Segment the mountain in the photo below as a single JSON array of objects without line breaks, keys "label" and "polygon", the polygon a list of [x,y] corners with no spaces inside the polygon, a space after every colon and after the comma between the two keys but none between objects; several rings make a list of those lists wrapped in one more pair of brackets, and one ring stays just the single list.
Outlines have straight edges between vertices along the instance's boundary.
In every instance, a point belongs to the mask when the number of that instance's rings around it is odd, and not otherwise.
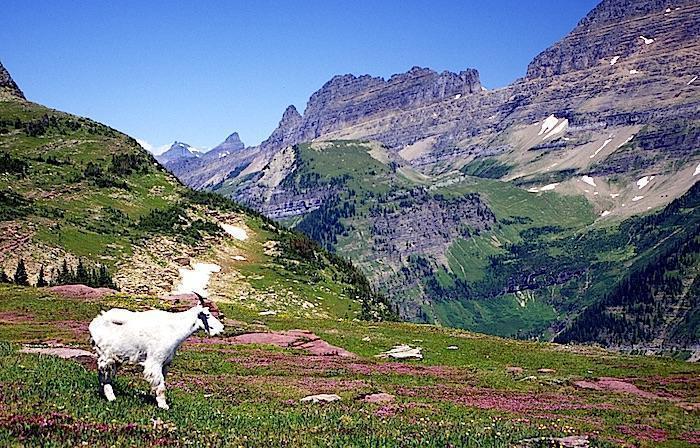
[{"label": "mountain", "polygon": [[0,99],[14,98],[25,99],[23,92],[19,88],[10,75],[0,61]]},{"label": "mountain", "polygon": [[[95,121],[54,110],[25,100],[19,94],[0,98],[0,237],[0,280],[30,285],[77,283],[115,287],[124,294],[161,296],[174,292],[207,289],[214,300],[237,304],[248,313],[271,312],[292,316],[350,318],[392,315],[371,288],[365,278],[347,261],[324,251],[303,235],[283,229],[267,218],[218,195],[194,191],[182,185],[132,138]],[[189,145],[176,142],[163,157],[195,158]]]},{"label": "mountain", "polygon": [[239,136],[237,132],[234,132],[225,139],[222,143],[211,150],[204,154],[204,157],[208,159],[218,159],[229,155],[236,152],[243,150],[245,147],[244,143],[241,141]]},{"label": "mountain", "polygon": [[168,163],[179,161],[181,159],[193,159],[201,156],[201,153],[188,144],[176,141],[175,141],[168,150],[161,154],[154,157],[163,165],[167,167]]},{"label": "mountain", "polygon": [[[693,1],[604,0],[559,42],[539,54],[528,67],[525,77],[502,89],[484,90],[475,69],[441,73],[418,67],[386,79],[351,75],[336,76],[312,95],[302,116],[290,105],[272,136],[258,148],[248,148],[245,156],[174,173],[187,184],[224,194],[303,231],[330,249],[354,259],[378,288],[391,297],[405,318],[434,322],[508,336],[552,338],[564,330],[585,308],[608,297],[620,280],[657,246],[623,238],[621,232],[638,216],[661,211],[696,184],[700,157],[700,85],[695,68],[700,60],[700,5]],[[660,241],[674,233],[674,227],[662,221],[653,235]],[[682,343],[669,332],[653,345],[694,344],[685,339]],[[665,299],[661,309],[686,309]],[[683,282],[693,280],[692,268]]]}]

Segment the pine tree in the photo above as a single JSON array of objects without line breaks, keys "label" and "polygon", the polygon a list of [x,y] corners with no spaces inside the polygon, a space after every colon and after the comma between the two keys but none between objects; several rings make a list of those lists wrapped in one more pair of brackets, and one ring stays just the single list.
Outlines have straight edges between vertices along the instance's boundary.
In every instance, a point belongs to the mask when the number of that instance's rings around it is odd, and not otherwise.
[{"label": "pine tree", "polygon": [[5,269],[0,269],[0,283],[11,283],[11,281],[10,279],[4,270]]},{"label": "pine tree", "polygon": [[29,286],[28,276],[25,265],[23,259],[20,259],[17,266],[16,271],[14,275],[14,283],[21,286]]},{"label": "pine tree", "polygon": [[83,264],[82,259],[79,259],[79,261],[76,270],[75,278],[77,283],[86,285],[90,283],[90,279],[88,273],[88,272]]},{"label": "pine tree", "polygon": [[97,286],[114,288],[114,284],[112,279],[107,270],[106,266],[102,265],[99,269],[99,273],[97,281]]},{"label": "pine tree", "polygon": [[42,264],[39,271],[36,286],[39,287],[44,287],[48,286],[48,284],[45,278],[44,265]]},{"label": "pine tree", "polygon": [[72,271],[68,266],[67,260],[64,259],[61,270],[58,275],[56,281],[57,284],[62,285],[69,284],[74,282],[74,275]]}]

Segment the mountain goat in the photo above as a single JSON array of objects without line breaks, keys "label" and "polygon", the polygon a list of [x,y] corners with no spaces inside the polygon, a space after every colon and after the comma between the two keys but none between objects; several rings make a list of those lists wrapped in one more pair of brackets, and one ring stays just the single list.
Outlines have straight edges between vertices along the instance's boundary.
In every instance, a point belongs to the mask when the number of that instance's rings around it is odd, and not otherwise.
[{"label": "mountain goat", "polygon": [[92,321],[89,326],[92,342],[98,357],[98,376],[101,389],[109,402],[116,399],[112,386],[117,367],[124,363],[138,364],[144,366],[144,377],[150,384],[159,408],[169,409],[165,395],[165,377],[177,349],[190,335],[199,330],[205,330],[211,337],[220,334],[224,329],[223,324],[210,313],[209,308],[205,307],[203,297],[195,292],[199,300],[199,304],[183,312],[171,312],[156,310],[137,312],[116,308],[103,312]]}]

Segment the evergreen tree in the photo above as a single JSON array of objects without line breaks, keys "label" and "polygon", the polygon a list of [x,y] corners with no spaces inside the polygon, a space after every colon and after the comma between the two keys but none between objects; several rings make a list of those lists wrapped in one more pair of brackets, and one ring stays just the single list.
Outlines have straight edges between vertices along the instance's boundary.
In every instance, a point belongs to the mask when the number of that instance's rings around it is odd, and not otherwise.
[{"label": "evergreen tree", "polygon": [[108,272],[106,266],[103,265],[99,267],[99,272],[97,280],[97,286],[107,287],[114,288],[114,284],[111,277]]},{"label": "evergreen tree", "polygon": [[75,277],[75,281],[80,284],[88,285],[90,282],[89,274],[80,258],[76,270]]},{"label": "evergreen tree", "polygon": [[74,279],[73,273],[68,266],[67,262],[68,261],[64,259],[61,270],[57,278],[57,284],[61,285],[66,284],[72,283]]},{"label": "evergreen tree", "polygon": [[17,266],[14,276],[14,283],[21,286],[29,286],[28,276],[25,265],[23,259],[20,259]]},{"label": "evergreen tree", "polygon": [[44,287],[48,286],[48,284],[45,278],[44,265],[42,264],[39,271],[36,286],[39,287]]},{"label": "evergreen tree", "polygon": [[5,269],[0,269],[0,283],[11,283],[11,281],[10,279],[4,270]]}]

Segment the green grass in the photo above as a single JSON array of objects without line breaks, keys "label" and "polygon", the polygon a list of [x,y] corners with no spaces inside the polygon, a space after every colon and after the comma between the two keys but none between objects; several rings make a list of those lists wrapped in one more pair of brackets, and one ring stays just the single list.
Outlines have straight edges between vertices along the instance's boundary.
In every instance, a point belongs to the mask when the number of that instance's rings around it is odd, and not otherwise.
[{"label": "green grass", "polygon": [[[196,446],[387,447],[422,446],[508,447],[525,438],[588,434],[596,446],[617,446],[619,440],[645,447],[693,446],[683,439],[699,429],[696,417],[669,401],[645,399],[607,392],[592,393],[573,388],[572,380],[608,376],[631,378],[643,389],[680,395],[689,401],[699,402],[698,366],[668,359],[623,356],[597,349],[565,348],[556,345],[509,340],[440,327],[402,323],[370,323],[331,319],[261,318],[245,312],[238,305],[220,303],[223,312],[263,331],[299,328],[311,330],[330,343],[357,353],[357,359],[309,356],[306,352],[261,345],[230,345],[222,338],[218,344],[185,344],[176,357],[168,376],[170,411],[158,410],[137,368],[121,368],[115,386],[117,401],[109,404],[98,394],[96,372],[74,361],[18,353],[19,342],[40,342],[59,337],[63,342],[89,347],[85,332],[65,332],[66,320],[86,323],[101,309],[115,305],[137,308],[160,303],[156,300],[136,302],[128,296],[92,301],[59,298],[36,288],[0,287],[0,320],[9,314],[29,316],[24,322],[0,323],[0,446],[112,446],[191,445]],[[375,359],[375,355],[400,342],[423,347],[425,360],[396,363]],[[654,442],[622,431],[642,424],[666,432],[666,442]],[[303,405],[297,400],[311,393],[338,393],[343,400],[329,405]],[[367,404],[360,399],[364,394],[382,391],[396,395],[395,403]],[[515,376],[506,372],[506,366],[521,366],[525,371]],[[540,367],[557,369],[554,374],[538,374]],[[577,404],[571,409],[552,409],[564,403]],[[446,349],[454,344],[459,350]]]}]

